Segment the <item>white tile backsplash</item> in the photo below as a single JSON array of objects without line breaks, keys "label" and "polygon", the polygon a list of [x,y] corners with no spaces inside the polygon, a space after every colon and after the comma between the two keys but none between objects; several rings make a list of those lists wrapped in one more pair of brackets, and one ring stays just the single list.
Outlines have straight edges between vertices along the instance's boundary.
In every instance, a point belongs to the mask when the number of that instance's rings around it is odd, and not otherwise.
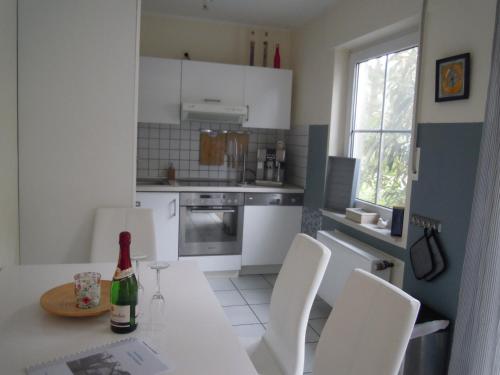
[{"label": "white tile backsplash", "polygon": [[160,139],[159,145],[160,149],[167,149],[167,151],[170,147],[170,141],[167,137],[166,139]]},{"label": "white tile backsplash", "polygon": [[[137,173],[138,177],[150,177],[165,176],[165,170],[171,162],[177,170],[177,176],[181,178],[209,178],[232,179],[239,178],[239,171],[225,165],[219,166],[205,166],[199,165],[199,138],[201,129],[224,130],[241,130],[241,125],[231,124],[203,123],[193,122],[189,124],[174,125],[138,123],[138,132]],[[285,132],[269,129],[244,129],[250,132],[248,163],[248,168],[255,170],[256,166],[256,149],[264,147],[273,147],[276,141],[285,138]],[[263,143],[258,142],[260,136]]]},{"label": "white tile backsplash", "polygon": [[[170,162],[175,167],[179,178],[208,178],[235,179],[239,178],[239,171],[226,165],[218,166],[207,166],[199,165],[199,144],[200,130],[204,129],[219,130],[242,130],[241,125],[234,124],[201,123],[193,122],[189,124],[176,125],[139,123],[138,128],[137,177],[164,177]],[[250,132],[247,163],[249,169],[256,170],[257,148],[274,148],[277,140],[285,140],[287,151],[286,179],[291,183],[301,186],[305,185],[305,171],[307,160],[308,126],[292,128],[288,131],[269,129],[243,129]]]}]

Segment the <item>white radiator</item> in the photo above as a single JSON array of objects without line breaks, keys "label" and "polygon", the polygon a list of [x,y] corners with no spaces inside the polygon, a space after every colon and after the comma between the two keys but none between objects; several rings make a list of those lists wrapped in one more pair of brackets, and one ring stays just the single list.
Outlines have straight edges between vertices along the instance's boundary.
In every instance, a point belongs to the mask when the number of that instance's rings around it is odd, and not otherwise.
[{"label": "white radiator", "polygon": [[[319,231],[317,235],[317,239],[331,250],[331,257],[321,285],[318,292],[319,296],[332,306],[334,306],[335,301],[342,290],[351,272],[356,268],[360,268],[396,285],[401,287],[402,282],[397,275],[402,275],[404,263],[397,259],[370,246],[338,231]],[[387,264],[392,264],[394,267],[387,267]]]}]

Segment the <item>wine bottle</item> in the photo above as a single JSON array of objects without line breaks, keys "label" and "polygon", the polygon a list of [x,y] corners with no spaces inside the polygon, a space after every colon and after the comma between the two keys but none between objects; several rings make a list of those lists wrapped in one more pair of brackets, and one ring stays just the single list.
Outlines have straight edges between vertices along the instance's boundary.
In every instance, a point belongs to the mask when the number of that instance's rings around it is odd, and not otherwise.
[{"label": "wine bottle", "polygon": [[274,59],[273,63],[273,67],[277,69],[279,69],[281,64],[280,61],[280,57],[279,44],[276,44]]},{"label": "wine bottle", "polygon": [[128,333],[133,331],[137,328],[138,296],[138,283],[132,267],[130,256],[130,250],[131,236],[129,232],[121,232],[119,238],[120,251],[117,268],[113,277],[111,288],[111,331],[118,333]]}]

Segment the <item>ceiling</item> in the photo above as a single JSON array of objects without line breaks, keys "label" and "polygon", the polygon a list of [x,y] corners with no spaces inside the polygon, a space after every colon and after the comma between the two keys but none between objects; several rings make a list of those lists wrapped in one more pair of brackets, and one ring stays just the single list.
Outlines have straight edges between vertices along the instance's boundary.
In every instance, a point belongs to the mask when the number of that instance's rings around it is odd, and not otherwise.
[{"label": "ceiling", "polygon": [[[274,27],[290,28],[299,26],[319,15],[327,8],[336,2],[336,0],[143,0],[142,5],[143,11],[173,15],[226,21],[247,24]],[[202,9],[205,3],[208,8],[207,10]]]}]

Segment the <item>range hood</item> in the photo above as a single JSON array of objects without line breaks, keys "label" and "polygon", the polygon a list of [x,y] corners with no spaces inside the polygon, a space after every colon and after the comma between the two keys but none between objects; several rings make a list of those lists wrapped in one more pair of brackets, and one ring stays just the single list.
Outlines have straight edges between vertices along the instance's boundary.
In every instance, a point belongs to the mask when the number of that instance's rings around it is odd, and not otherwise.
[{"label": "range hood", "polygon": [[217,122],[236,123],[240,124],[247,120],[248,114],[248,108],[245,106],[238,106],[226,105],[219,103],[189,103],[183,102],[181,108],[182,120],[193,121],[206,121]]}]

